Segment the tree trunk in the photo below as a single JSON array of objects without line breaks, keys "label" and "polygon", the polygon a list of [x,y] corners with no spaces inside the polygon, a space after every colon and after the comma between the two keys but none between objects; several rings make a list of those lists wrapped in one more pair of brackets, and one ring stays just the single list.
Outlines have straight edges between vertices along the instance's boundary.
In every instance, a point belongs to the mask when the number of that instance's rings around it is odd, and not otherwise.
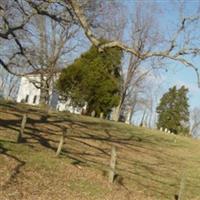
[{"label": "tree trunk", "polygon": [[46,79],[42,74],[41,76],[41,81],[40,96],[40,104],[43,105],[47,105],[49,104],[50,94],[49,95],[51,80],[49,79],[50,80],[46,80],[47,76]]},{"label": "tree trunk", "polygon": [[147,113],[144,120],[144,127],[150,128],[148,126],[148,121],[149,115]]},{"label": "tree trunk", "polygon": [[148,123],[148,128],[152,128],[153,127],[152,124],[152,117],[153,113],[151,112],[150,111]]},{"label": "tree trunk", "polygon": [[127,116],[126,114],[126,119],[125,123],[127,124],[131,124],[132,110],[130,107],[128,110]]},{"label": "tree trunk", "polygon": [[113,109],[112,113],[111,117],[112,115],[111,119],[115,121],[119,121],[122,109],[122,105],[123,105],[125,99],[125,95],[123,93],[122,96],[121,95],[120,100],[118,106]]},{"label": "tree trunk", "polygon": [[41,87],[40,98],[40,103],[41,105],[45,105],[46,103],[46,93],[44,89],[42,88]]},{"label": "tree trunk", "polygon": [[146,111],[147,110],[144,110],[143,114],[140,124],[141,128],[142,127],[144,126],[144,122]]},{"label": "tree trunk", "polygon": [[[130,119],[131,120],[132,120],[134,112],[135,111],[133,107],[131,110]],[[131,121],[130,122],[131,125]]]}]

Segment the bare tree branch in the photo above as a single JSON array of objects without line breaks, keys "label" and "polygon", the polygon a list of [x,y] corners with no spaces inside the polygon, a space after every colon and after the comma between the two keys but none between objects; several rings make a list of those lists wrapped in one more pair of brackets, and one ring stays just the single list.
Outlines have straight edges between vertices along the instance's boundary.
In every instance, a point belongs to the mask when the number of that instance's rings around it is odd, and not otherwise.
[{"label": "bare tree branch", "polygon": [[159,51],[143,52],[142,54],[135,49],[134,47],[132,48],[119,41],[113,41],[103,44],[101,44],[99,38],[96,37],[93,33],[82,8],[79,4],[77,0],[70,0],[68,1],[72,7],[77,18],[85,33],[88,38],[94,45],[98,47],[101,52],[105,48],[107,48],[118,47],[122,49],[127,52],[131,53],[139,58],[143,60],[152,57],[161,57],[165,58],[179,62],[184,65],[193,68],[197,76],[199,86],[200,86],[200,82],[198,69],[195,65],[188,61],[183,56],[188,54],[193,55],[199,55],[199,48],[190,48],[190,51],[186,51],[182,48],[178,49],[176,53],[174,55],[174,47],[176,47],[176,42],[181,33],[185,31],[186,27],[186,24],[189,24],[199,20],[200,16],[194,16],[184,17],[180,23],[180,25],[177,31],[174,35],[169,43],[169,48],[163,49],[165,50]]}]

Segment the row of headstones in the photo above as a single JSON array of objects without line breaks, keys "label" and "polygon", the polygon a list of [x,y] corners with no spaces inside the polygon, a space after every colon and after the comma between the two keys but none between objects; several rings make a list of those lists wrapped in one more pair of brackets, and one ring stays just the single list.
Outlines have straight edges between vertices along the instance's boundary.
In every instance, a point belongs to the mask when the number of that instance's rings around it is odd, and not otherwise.
[{"label": "row of headstones", "polygon": [[[103,119],[104,117],[104,113],[102,111],[100,114],[100,118]],[[95,117],[95,113],[96,114],[94,110],[91,112],[91,116],[94,117]]]},{"label": "row of headstones", "polygon": [[161,127],[160,130],[161,131],[168,134],[175,134],[166,128]]}]

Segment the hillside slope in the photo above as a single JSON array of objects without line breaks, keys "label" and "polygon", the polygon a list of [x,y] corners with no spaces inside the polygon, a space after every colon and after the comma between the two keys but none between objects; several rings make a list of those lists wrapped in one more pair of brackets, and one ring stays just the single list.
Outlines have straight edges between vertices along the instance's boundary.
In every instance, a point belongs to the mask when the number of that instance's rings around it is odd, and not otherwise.
[{"label": "hillside slope", "polygon": [[[68,113],[59,113],[53,112],[46,115],[43,110],[25,105],[0,102],[0,200],[7,200],[105,200],[144,200],[157,200],[174,199],[181,189],[182,196],[181,200],[200,200],[200,142],[193,139],[171,135],[166,135],[158,131],[136,127],[120,123],[112,122],[84,116],[73,115]],[[114,185],[108,183],[107,173],[110,160],[111,145],[115,145],[117,149],[117,175]],[[20,144],[15,143],[16,137],[19,130],[23,112],[28,112],[28,120],[25,131],[24,142]],[[58,159],[55,155],[63,126],[68,129],[67,135],[62,153]]]}]

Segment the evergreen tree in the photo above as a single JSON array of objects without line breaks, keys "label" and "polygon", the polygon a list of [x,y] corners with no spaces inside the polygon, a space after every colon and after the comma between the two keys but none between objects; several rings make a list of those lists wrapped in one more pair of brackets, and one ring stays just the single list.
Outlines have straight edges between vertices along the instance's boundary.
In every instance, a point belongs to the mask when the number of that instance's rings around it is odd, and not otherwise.
[{"label": "evergreen tree", "polygon": [[63,70],[57,83],[57,87],[60,93],[60,95],[66,99],[69,98],[71,99],[74,106],[82,106],[87,102],[87,114],[89,114],[94,110],[98,116],[102,112],[106,115],[111,111],[112,107],[117,106],[119,102],[120,88],[121,81],[120,70],[122,51],[117,48],[108,48],[103,52],[99,52],[96,47],[92,46],[88,51],[84,53],[69,66]]},{"label": "evergreen tree", "polygon": [[157,127],[160,128],[166,128],[172,132],[176,134],[188,134],[189,132],[189,107],[187,93],[188,93],[188,89],[183,86],[179,89],[177,89],[175,85],[172,89],[171,87],[168,92],[164,94],[160,101],[160,103],[158,107],[157,106],[158,120]]}]

